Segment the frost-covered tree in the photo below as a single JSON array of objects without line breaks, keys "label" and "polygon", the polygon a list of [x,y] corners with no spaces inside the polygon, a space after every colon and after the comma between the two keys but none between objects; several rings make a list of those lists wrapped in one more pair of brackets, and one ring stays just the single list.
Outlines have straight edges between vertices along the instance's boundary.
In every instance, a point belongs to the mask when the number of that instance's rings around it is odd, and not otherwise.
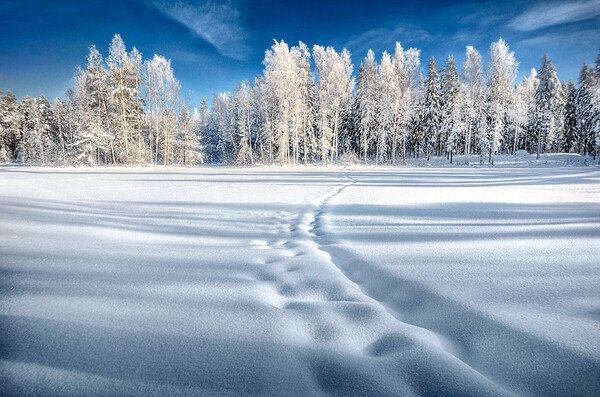
[{"label": "frost-covered tree", "polygon": [[595,80],[595,84],[592,90],[592,113],[591,122],[590,141],[592,141],[594,146],[594,159],[600,154],[600,53],[596,60],[594,74]]},{"label": "frost-covered tree", "polygon": [[444,149],[449,157],[451,164],[452,162],[453,154],[459,146],[463,138],[464,127],[462,119],[462,115],[464,92],[458,76],[458,72],[454,58],[455,57],[449,56],[442,72],[441,83],[441,120],[442,120],[438,137],[441,146],[440,150]]},{"label": "frost-covered tree", "polygon": [[379,91],[380,95],[379,102],[379,124],[378,131],[376,135],[376,162],[384,162],[387,158],[390,140],[394,133],[395,121],[399,99],[400,91],[398,76],[394,69],[392,59],[388,53],[384,51],[379,68]]},{"label": "frost-covered tree", "polygon": [[591,122],[593,114],[593,94],[596,83],[596,79],[593,72],[593,69],[589,67],[587,63],[584,63],[579,78],[579,86],[577,90],[576,97],[575,111],[576,115],[576,133],[582,143],[582,150],[583,154],[589,154],[591,150],[590,140],[592,123]]},{"label": "frost-covered tree", "polygon": [[52,123],[52,114],[48,100],[43,96],[37,99],[27,96],[25,96],[19,105],[22,123],[20,140],[18,148],[18,156],[21,161],[26,163],[33,164],[49,165],[53,163],[56,155],[56,149],[51,137]]},{"label": "frost-covered tree", "polygon": [[141,154],[136,152],[142,150],[141,125],[143,119],[142,112],[141,91],[142,77],[142,64],[141,55],[134,47],[130,54],[126,50],[125,44],[119,34],[115,34],[109,48],[109,55],[107,59],[109,83],[111,92],[111,102],[110,113],[112,117],[112,139],[116,142],[112,144],[119,148],[115,159],[120,163],[130,163],[137,158],[139,162]]},{"label": "frost-covered tree", "polygon": [[520,83],[515,88],[508,117],[512,120],[513,132],[511,139],[512,144],[511,149],[513,153],[520,148],[527,149],[527,143],[531,140],[529,134],[530,126],[535,110],[535,95],[539,81],[535,69],[532,69],[529,75]]},{"label": "frost-covered tree", "polygon": [[404,161],[406,154],[407,126],[415,108],[419,82],[420,70],[420,51],[416,49],[412,48],[406,51],[402,47],[397,41],[395,51],[393,58],[393,66],[396,77],[393,81],[397,84],[397,90],[394,96],[394,117],[392,127],[391,151],[392,163],[396,164],[397,158],[399,153]]},{"label": "frost-covered tree", "polygon": [[254,162],[252,150],[252,130],[255,123],[254,121],[255,117],[254,108],[252,105],[252,86],[250,82],[241,82],[233,95],[233,111],[235,119],[235,133],[232,144],[235,152],[235,162],[238,164],[250,164]]},{"label": "frost-covered tree", "polygon": [[317,81],[316,86],[316,109],[321,161],[325,164],[332,161],[339,152],[339,130],[343,111],[349,107],[354,85],[352,74],[353,69],[349,53],[345,48],[341,53],[337,53],[333,47],[324,48],[316,45],[312,48]]},{"label": "frost-covered tree", "polygon": [[367,56],[361,64],[359,71],[358,81],[356,95],[356,124],[359,128],[360,140],[360,148],[365,164],[369,156],[369,146],[376,136],[379,125],[379,85],[377,73],[377,65],[375,60],[375,56],[372,50],[369,50]]},{"label": "frost-covered tree", "polygon": [[70,116],[68,103],[62,102],[57,98],[56,98],[53,106],[56,125],[56,137],[58,160],[62,166],[68,162],[68,143],[70,142],[69,131],[70,131],[69,124],[69,120]]},{"label": "frost-covered tree", "polygon": [[462,80],[466,90],[463,115],[465,120],[466,125],[465,144],[464,148],[465,156],[465,161],[468,165],[474,134],[477,138],[477,143],[487,138],[487,132],[485,126],[484,79],[482,62],[482,58],[479,52],[473,46],[467,46],[466,51],[466,57],[462,69]]},{"label": "frost-covered tree", "polygon": [[203,150],[203,161],[210,163],[216,163],[220,161],[220,151],[221,153],[219,137],[217,131],[213,128],[213,124],[211,121],[211,115],[207,100],[203,97],[200,105],[199,114],[199,126],[198,126],[202,150]]},{"label": "frost-covered tree", "polygon": [[183,105],[179,111],[177,127],[177,152],[176,150],[177,163],[187,166],[201,163],[203,159],[201,149],[199,138],[197,134],[200,122],[200,115],[196,110],[191,116],[186,105]]},{"label": "frost-covered tree", "polygon": [[150,139],[153,145],[153,152],[154,162],[158,162],[161,157],[165,165],[174,162],[173,153],[174,149],[178,110],[181,105],[180,84],[174,76],[170,61],[159,55],[155,55],[152,60],[145,62],[145,84],[147,108],[148,124],[149,131],[151,132]]},{"label": "frost-covered tree", "polygon": [[17,156],[17,150],[20,134],[20,117],[17,98],[9,89],[5,94],[0,96],[0,162],[7,163],[12,162]]},{"label": "frost-covered tree", "polygon": [[71,150],[74,155],[73,162],[77,164],[83,164],[91,166],[99,164],[102,160],[107,159],[112,162],[114,158],[114,150],[110,150],[114,146],[109,146],[104,138],[106,135],[105,123],[107,120],[103,118],[103,114],[95,109],[91,86],[88,80],[88,74],[82,70],[78,70],[74,80],[74,87],[71,97],[71,122],[73,125],[73,136],[71,144]]},{"label": "frost-covered tree", "polygon": [[483,137],[480,142],[481,161],[483,161],[484,156],[489,155],[489,160],[493,165],[493,156],[499,149],[507,111],[511,102],[512,86],[516,73],[518,65],[514,57],[514,52],[510,52],[507,44],[501,38],[496,42],[492,43],[489,50],[490,62],[487,73],[488,77],[486,90],[487,114],[488,121],[487,136]]},{"label": "frost-covered tree", "polygon": [[269,121],[270,125],[269,137],[270,145],[269,152],[274,153],[274,157],[280,164],[287,164],[290,160],[290,138],[296,135],[297,122],[294,118],[296,109],[293,107],[298,104],[300,95],[299,86],[300,75],[297,60],[284,41],[276,42],[266,53],[263,63],[265,67],[264,73],[266,94],[270,97]]},{"label": "frost-covered tree", "polygon": [[421,150],[423,150],[428,159],[435,150],[437,141],[438,132],[440,131],[441,123],[440,81],[435,58],[432,57],[428,65],[428,74],[424,84],[424,93],[418,106],[417,124],[416,128],[420,130],[419,135],[423,137],[418,144]]},{"label": "frost-covered tree", "polygon": [[235,117],[233,113],[232,101],[232,95],[229,93],[220,93],[214,97],[211,113],[211,121],[214,129],[219,136],[220,160],[226,163],[236,163],[238,155],[236,147]]},{"label": "frost-covered tree", "polygon": [[538,160],[540,155],[543,150],[548,151],[552,150],[557,140],[557,135],[562,131],[563,125],[562,125],[564,106],[562,89],[554,67],[547,55],[544,55],[541,67],[538,72],[539,85],[538,85],[535,96],[535,109],[536,118],[535,122],[537,153]]},{"label": "frost-covered tree", "polygon": [[300,156],[301,152],[306,164],[310,149],[315,143],[314,131],[314,123],[316,115],[314,110],[315,102],[315,85],[314,76],[310,66],[310,52],[308,48],[304,43],[300,42],[299,45],[291,48],[290,53],[295,65],[295,75],[293,91],[292,128],[292,132],[290,136],[291,142],[290,146],[292,158],[294,163],[299,163]]},{"label": "frost-covered tree", "polygon": [[581,144],[579,135],[577,133],[577,118],[576,107],[577,89],[572,79],[570,79],[568,84],[563,89],[566,95],[565,110],[564,134],[565,138],[565,143],[564,150],[569,153],[575,153],[579,152]]}]

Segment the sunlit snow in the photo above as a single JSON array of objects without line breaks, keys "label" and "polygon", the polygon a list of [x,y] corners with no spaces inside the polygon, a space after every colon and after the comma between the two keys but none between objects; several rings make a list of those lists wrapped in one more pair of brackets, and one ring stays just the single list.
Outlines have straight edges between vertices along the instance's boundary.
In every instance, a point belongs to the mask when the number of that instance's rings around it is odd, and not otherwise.
[{"label": "sunlit snow", "polygon": [[0,395],[197,395],[204,394],[319,395],[594,395],[600,388],[600,171],[597,166],[583,166],[580,156],[556,155],[536,161],[526,156],[498,158],[496,167],[441,167],[423,160],[419,167],[331,166],[286,167],[272,166],[240,167],[68,168],[0,167],[0,338]]}]

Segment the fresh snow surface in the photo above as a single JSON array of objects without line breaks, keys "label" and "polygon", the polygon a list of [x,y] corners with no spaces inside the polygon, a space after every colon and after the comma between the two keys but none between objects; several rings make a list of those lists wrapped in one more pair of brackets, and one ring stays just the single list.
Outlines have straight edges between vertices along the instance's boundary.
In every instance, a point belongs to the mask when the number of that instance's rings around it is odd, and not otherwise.
[{"label": "fresh snow surface", "polygon": [[600,391],[600,173],[599,167],[551,167],[535,164],[531,167],[415,167],[335,166],[331,167],[63,168],[0,167],[0,395],[38,396],[45,395],[301,395],[598,395]]}]

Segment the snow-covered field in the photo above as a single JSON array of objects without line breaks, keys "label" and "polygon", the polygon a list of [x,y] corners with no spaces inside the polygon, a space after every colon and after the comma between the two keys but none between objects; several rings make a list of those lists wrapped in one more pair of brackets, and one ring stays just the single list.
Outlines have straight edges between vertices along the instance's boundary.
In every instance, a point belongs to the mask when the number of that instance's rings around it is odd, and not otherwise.
[{"label": "snow-covered field", "polygon": [[191,395],[208,394],[313,395],[599,395],[600,385],[600,171],[598,167],[554,167],[580,160],[527,161],[530,167],[407,167],[343,166],[332,167],[64,168],[0,167],[0,395]]}]

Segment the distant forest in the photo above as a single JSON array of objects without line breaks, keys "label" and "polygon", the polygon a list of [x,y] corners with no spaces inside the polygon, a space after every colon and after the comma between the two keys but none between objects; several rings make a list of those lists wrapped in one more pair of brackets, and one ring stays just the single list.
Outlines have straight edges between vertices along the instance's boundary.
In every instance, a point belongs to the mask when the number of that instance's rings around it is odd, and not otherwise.
[{"label": "distant forest", "polygon": [[490,63],[484,67],[480,53],[472,47],[467,47],[461,71],[450,55],[441,67],[431,58],[423,75],[418,48],[405,50],[397,42],[394,54],[384,53],[378,63],[370,49],[355,75],[350,53],[316,45],[311,50],[304,43],[291,47],[277,40],[265,54],[263,75],[240,83],[235,92],[216,95],[210,108],[205,98],[196,110],[182,100],[181,87],[172,70],[170,61],[159,55],[145,61],[135,47],[129,53],[120,35],[114,35],[106,60],[95,47],[91,47],[85,68],[77,70],[66,100],[24,97],[20,101],[9,91],[0,93],[0,162],[46,165],[102,165],[197,164],[202,162],[236,164],[268,163],[289,164],[354,162],[402,164],[409,157],[445,156],[451,163],[455,155],[461,155],[461,161],[493,162],[494,155],[523,149],[536,154],[557,152],[578,153],[597,157],[600,152],[600,54],[593,66],[583,65],[578,82],[559,82],[553,63],[544,55],[540,68],[514,86],[518,64],[508,46],[501,38],[489,48]]}]

